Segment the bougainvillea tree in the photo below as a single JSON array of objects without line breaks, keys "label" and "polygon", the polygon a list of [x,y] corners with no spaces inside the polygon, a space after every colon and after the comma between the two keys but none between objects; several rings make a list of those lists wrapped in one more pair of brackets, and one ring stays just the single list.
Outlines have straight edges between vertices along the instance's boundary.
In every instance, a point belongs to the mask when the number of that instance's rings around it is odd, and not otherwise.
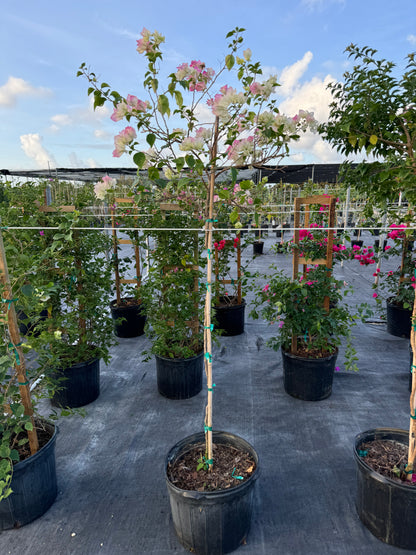
[{"label": "bougainvillea tree", "polygon": [[[259,62],[252,61],[252,52],[243,45],[243,29],[236,28],[227,34],[228,52],[217,71],[198,59],[180,65],[166,77],[161,46],[165,39],[160,33],[143,29],[136,50],[147,58],[141,98],[131,94],[122,96],[106,83],[99,83],[95,74],[82,64],[78,73],[89,80],[88,93],[94,97],[94,107],[101,106],[109,101],[115,108],[111,117],[113,121],[124,121],[128,124],[115,138],[114,156],[118,157],[125,153],[131,155],[138,170],[147,170],[147,176],[156,187],[162,188],[174,198],[183,190],[191,191],[203,206],[202,222],[205,233],[205,246],[207,254],[204,334],[205,367],[207,378],[208,397],[205,421],[207,467],[212,468],[212,396],[211,285],[213,262],[213,233],[215,226],[214,196],[221,198],[226,195],[217,178],[225,173],[232,187],[237,183],[239,169],[246,166],[259,167],[266,163],[277,162],[288,153],[288,144],[299,139],[301,133],[314,128],[316,123],[311,113],[304,111],[288,116],[281,114],[273,95],[278,85],[276,76],[264,76]],[[255,185],[250,181],[242,181],[234,198],[230,218],[232,223],[237,224],[240,206],[251,200],[253,209],[259,208],[261,200],[252,197],[251,190]],[[137,197],[144,189],[139,177],[135,184]]]}]

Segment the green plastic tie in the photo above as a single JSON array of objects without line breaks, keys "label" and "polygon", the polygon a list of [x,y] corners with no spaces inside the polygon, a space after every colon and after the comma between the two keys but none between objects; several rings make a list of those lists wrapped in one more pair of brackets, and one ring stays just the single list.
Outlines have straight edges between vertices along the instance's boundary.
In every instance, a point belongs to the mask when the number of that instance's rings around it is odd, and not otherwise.
[{"label": "green plastic tie", "polygon": [[214,324],[209,325],[211,326],[204,326],[204,329],[210,329],[212,332],[214,328]]},{"label": "green plastic tie", "polygon": [[15,345],[14,344],[10,342],[8,346],[8,348],[14,351],[16,361],[17,365],[19,365],[21,364],[19,354],[16,347],[18,347],[22,345],[22,343],[19,343]]},{"label": "green plastic tie", "polygon": [[208,465],[212,465],[213,463],[213,459],[208,459],[205,461]]},{"label": "green plastic tie", "polygon": [[414,415],[410,414],[410,418],[414,420],[416,420],[416,414]]},{"label": "green plastic tie", "polygon": [[1,226],[0,229],[7,230],[10,228],[7,226]]},{"label": "green plastic tie", "polygon": [[2,302],[6,304],[8,304],[7,310],[10,310],[11,306],[13,302],[17,302],[18,300],[18,298],[7,299],[3,299],[2,297]]},{"label": "green plastic tie", "polygon": [[218,219],[206,219],[206,223],[207,222],[215,223],[218,222]]},{"label": "green plastic tie", "polygon": [[207,388],[209,389],[207,390],[212,392],[214,387],[216,387],[216,385],[214,382],[212,385],[212,388]]},{"label": "green plastic tie", "polygon": [[210,260],[211,258],[211,249],[207,249],[208,257]]},{"label": "green plastic tie", "polygon": [[212,361],[212,356],[211,354],[207,352],[206,354],[205,352],[205,357],[208,361],[210,364]]},{"label": "green plastic tie", "polygon": [[[405,469],[404,468],[404,473],[408,475],[411,474],[415,473],[414,472],[413,470],[409,470],[409,471]],[[409,465],[406,465],[406,469],[407,467]]]},{"label": "green plastic tie", "polygon": [[212,431],[212,427],[210,426],[208,426],[204,425],[204,432],[207,433],[208,431]]},{"label": "green plastic tie", "polygon": [[29,381],[24,381],[26,382],[18,382],[19,387],[20,386],[24,386],[29,384]]},{"label": "green plastic tie", "polygon": [[211,282],[206,282],[206,287],[207,291],[209,291],[209,287],[212,285]]},{"label": "green plastic tie", "polygon": [[368,453],[368,451],[366,450],[358,450],[358,455],[361,457],[366,457]]},{"label": "green plastic tie", "polygon": [[242,480],[245,479],[241,476],[238,476],[234,474],[236,469],[236,468],[235,466],[232,473],[232,477],[238,480]]}]

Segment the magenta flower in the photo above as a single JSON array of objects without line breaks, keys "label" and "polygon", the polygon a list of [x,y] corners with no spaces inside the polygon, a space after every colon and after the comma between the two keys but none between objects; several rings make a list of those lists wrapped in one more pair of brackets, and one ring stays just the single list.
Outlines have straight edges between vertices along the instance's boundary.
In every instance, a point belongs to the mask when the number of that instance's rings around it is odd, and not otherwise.
[{"label": "magenta flower", "polygon": [[375,292],[375,294],[374,292],[372,296],[374,297],[372,298],[377,298],[378,296],[379,295]]},{"label": "magenta flower", "polygon": [[284,321],[282,320],[280,320],[278,325],[280,329],[283,327],[284,323]]},{"label": "magenta flower", "polygon": [[44,236],[44,231],[42,230],[40,230],[39,233],[41,236]]},{"label": "magenta flower", "polygon": [[263,289],[263,292],[267,292],[270,286],[269,284],[266,284]]}]

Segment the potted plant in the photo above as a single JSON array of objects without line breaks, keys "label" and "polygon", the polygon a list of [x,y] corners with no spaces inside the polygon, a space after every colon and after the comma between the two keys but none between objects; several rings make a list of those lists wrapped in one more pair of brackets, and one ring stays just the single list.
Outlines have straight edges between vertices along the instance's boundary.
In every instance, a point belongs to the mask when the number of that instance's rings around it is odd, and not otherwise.
[{"label": "potted plant", "polygon": [[[374,204],[383,205],[398,199],[400,192],[406,200],[410,218],[416,198],[415,178],[416,174],[415,144],[416,140],[414,84],[416,77],[416,64],[414,52],[408,55],[405,71],[400,75],[393,62],[376,57],[377,51],[368,47],[359,47],[352,44],[346,49],[349,55],[358,61],[353,71],[344,74],[344,82],[330,84],[333,97],[328,123],[320,127],[326,138],[345,154],[364,152],[378,156],[377,162],[361,162],[354,170],[348,166],[344,178],[348,183],[353,179],[359,182]],[[357,466],[357,509],[361,520],[371,532],[386,543],[409,549],[416,549],[416,539],[413,526],[416,515],[416,490],[413,485],[415,457],[415,411],[416,379],[413,371],[412,388],[410,399],[410,432],[379,428],[365,432],[356,438],[354,446],[354,455]],[[381,452],[393,451],[391,459],[387,466],[388,476],[383,476],[380,471],[381,454],[375,448],[381,445]],[[413,317],[411,331],[411,341],[413,353],[413,370],[416,366],[415,353],[415,304],[413,301]],[[409,291],[414,288],[414,282],[408,281]],[[399,234],[404,230],[396,229]]]},{"label": "potted plant", "polygon": [[[329,268],[325,265],[314,264],[314,260],[323,259],[327,249],[326,240],[328,232],[322,228],[313,228],[301,229],[299,233],[299,244],[292,243],[290,247],[292,251],[298,249],[304,261],[310,261],[301,272],[295,271],[292,278],[272,265],[273,272],[264,286],[256,295],[251,316],[256,319],[261,317],[277,328],[277,333],[267,343],[275,350],[281,349],[283,363],[285,391],[292,396],[303,400],[316,401],[327,398],[332,392],[333,375],[342,337],[347,337],[346,358],[346,369],[356,369],[355,351],[351,344],[351,328],[355,324],[357,316],[342,299],[351,291],[342,280],[337,279]],[[349,255],[348,250],[341,245],[333,244],[335,260],[346,259]],[[361,306],[360,311],[364,310],[367,306]]]},{"label": "potted plant", "polygon": [[201,234],[184,231],[193,224],[192,215],[187,213],[184,207],[175,204],[165,206],[174,209],[161,212],[156,209],[148,222],[152,230],[153,248],[150,253],[150,260],[147,279],[142,286],[141,296],[148,316],[145,328],[146,333],[152,340],[152,345],[149,351],[144,352],[146,359],[153,353],[156,361],[158,391],[166,397],[173,399],[186,399],[199,393],[202,388],[203,360],[203,327],[201,323],[204,292],[200,285],[201,279],[201,268],[204,264],[202,254]]},{"label": "potted plant", "polygon": [[[55,500],[57,493],[57,485],[55,459],[56,426],[42,418],[37,410],[35,401],[43,392],[42,369],[37,366],[26,366],[24,352],[32,349],[21,340],[15,307],[21,293],[21,286],[25,279],[28,266],[34,271],[37,267],[40,273],[49,256],[41,257],[38,252],[39,241],[23,241],[26,247],[32,246],[34,251],[21,252],[21,256],[15,251],[13,259],[15,269],[21,261],[19,279],[10,280],[2,236],[0,232],[0,270],[2,309],[0,327],[3,339],[0,345],[0,396],[2,408],[1,414],[0,455],[0,530],[19,527],[28,523],[45,513]],[[37,288],[37,295],[33,295],[35,309],[38,308],[40,297],[44,302],[49,298],[50,292],[47,287],[41,292]],[[19,241],[14,245],[18,249]]]},{"label": "potted plant", "polygon": [[[146,248],[146,236],[138,230],[141,223],[133,205],[134,199],[130,197],[116,197],[116,181],[107,175],[94,185],[95,196],[101,201],[107,201],[110,206],[113,244],[112,262],[114,271],[115,285],[115,297],[110,304],[111,315],[114,321],[114,330],[117,337],[126,338],[143,336],[146,317],[141,298],[141,249]],[[120,254],[121,245],[129,244],[133,250],[133,256]],[[121,277],[130,270],[133,264],[135,272],[135,278]],[[130,239],[120,239],[119,233],[125,233]]]},{"label": "potted plant", "polygon": [[400,337],[410,338],[411,326],[411,318],[414,301],[414,284],[416,280],[414,273],[416,262],[415,254],[409,250],[408,245],[413,238],[413,231],[407,229],[410,225],[405,224],[391,224],[387,237],[393,241],[393,247],[387,246],[380,255],[380,260],[385,260],[396,256],[400,262],[395,270],[382,271],[378,269],[375,274],[376,280],[373,284],[373,288],[377,291],[377,300],[380,305],[384,296],[385,298],[387,313],[387,333]]},{"label": "potted plant", "polygon": [[[147,95],[145,102],[132,95],[122,97],[105,83],[99,84],[95,75],[82,64],[78,73],[87,77],[96,107],[108,101],[114,105],[113,119],[134,122],[135,128],[129,125],[115,137],[115,156],[129,152],[139,169],[146,168],[149,179],[159,188],[192,189],[194,196],[200,200],[201,210],[199,214],[205,227],[206,271],[202,286],[205,296],[203,329],[204,335],[203,357],[207,379],[207,405],[205,414],[204,431],[177,444],[169,453],[166,460],[166,475],[176,533],[184,546],[198,553],[227,552],[237,548],[248,533],[255,480],[258,475],[258,459],[253,448],[236,436],[212,430],[212,326],[211,321],[213,256],[214,198],[221,188],[217,178],[227,171],[233,188],[237,183],[238,168],[251,164],[257,166],[282,157],[287,151],[287,144],[316,123],[311,114],[302,111],[291,118],[281,115],[271,96],[277,83],[274,76],[260,83],[261,65],[251,61],[251,51],[247,49],[239,55],[243,42],[242,29],[236,28],[227,35],[229,51],[218,73],[199,60],[182,64],[169,76],[166,85],[162,83],[159,65],[163,58],[160,46],[165,38],[159,33],[143,29],[136,49],[147,57],[147,68],[143,85]],[[249,194],[255,183],[240,183],[241,189],[237,194],[238,204],[243,205],[251,196],[254,210],[262,202]],[[223,468],[221,453],[224,448],[234,462],[236,450],[246,463]],[[234,71],[241,90],[225,85],[215,89],[227,72]],[[203,102],[212,110],[212,121],[201,124],[196,115]],[[181,457],[189,455],[192,462],[185,465],[185,482],[179,481],[177,471],[184,468]],[[230,223],[238,224],[238,206],[236,202],[230,214]],[[138,142],[136,130],[144,137],[150,148],[145,151]],[[200,486],[190,482],[196,474],[202,481]],[[162,170],[169,183],[161,179]],[[214,460],[213,439],[217,447]],[[184,127],[178,128],[178,119]]]},{"label": "potted plant", "polygon": [[46,376],[51,378],[50,389],[52,404],[56,406],[74,408],[86,405],[98,397],[100,389],[100,359],[108,361],[110,349],[114,342],[112,318],[108,311],[112,279],[110,263],[106,256],[106,252],[110,245],[109,239],[100,229],[95,230],[88,221],[88,229],[85,231],[85,222],[76,210],[61,215],[57,231],[51,239],[50,252],[54,259],[53,278],[59,301],[60,310],[51,310],[48,319],[44,321],[38,337],[30,339],[34,349],[45,344],[49,346],[48,351],[43,351],[38,354],[38,361],[43,368]]}]

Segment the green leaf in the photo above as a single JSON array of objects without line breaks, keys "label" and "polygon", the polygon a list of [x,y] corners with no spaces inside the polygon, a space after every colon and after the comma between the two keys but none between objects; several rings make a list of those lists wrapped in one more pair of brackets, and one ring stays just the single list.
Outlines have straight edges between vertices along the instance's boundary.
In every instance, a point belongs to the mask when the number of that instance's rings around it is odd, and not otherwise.
[{"label": "green leaf", "polygon": [[10,457],[12,461],[17,462],[19,461],[19,454],[17,450],[15,449],[14,449],[10,451]]},{"label": "green leaf", "polygon": [[185,164],[185,160],[184,157],[180,157],[175,160],[176,167],[179,172],[182,170]]},{"label": "green leaf", "polygon": [[235,184],[237,179],[238,174],[238,170],[234,167],[232,167],[231,170],[231,176],[232,184]]},{"label": "green leaf", "polygon": [[235,59],[233,55],[231,54],[230,54],[226,56],[225,60],[225,64],[228,70],[231,70],[235,63]]},{"label": "green leaf", "polygon": [[158,98],[158,108],[159,112],[163,115],[166,114],[170,115],[169,102],[168,98],[164,95],[160,95]]},{"label": "green leaf", "polygon": [[155,143],[156,137],[153,133],[149,133],[146,137],[146,140],[150,147],[153,147],[154,143]]},{"label": "green leaf", "polygon": [[22,286],[21,291],[23,295],[30,297],[34,295],[35,290],[32,285],[28,284],[26,284]]},{"label": "green leaf", "polygon": [[154,167],[150,167],[148,170],[148,173],[149,179],[154,180],[160,179],[159,178],[159,171],[158,169]]},{"label": "green leaf", "polygon": [[138,152],[134,154],[133,159],[134,162],[140,170],[142,168],[146,160],[146,157],[144,153],[142,152]]},{"label": "green leaf", "polygon": [[371,135],[369,139],[369,140],[372,145],[376,145],[378,140],[377,136],[375,135]]},{"label": "green leaf", "polygon": [[178,106],[180,109],[183,105],[183,97],[180,91],[175,91],[175,99]]},{"label": "green leaf", "polygon": [[157,91],[158,85],[158,80],[156,79],[152,79],[151,82],[151,86],[153,90],[156,94]]},{"label": "green leaf", "polygon": [[195,160],[193,156],[191,155],[186,155],[185,158],[187,164],[189,168],[193,168],[195,164]]}]

